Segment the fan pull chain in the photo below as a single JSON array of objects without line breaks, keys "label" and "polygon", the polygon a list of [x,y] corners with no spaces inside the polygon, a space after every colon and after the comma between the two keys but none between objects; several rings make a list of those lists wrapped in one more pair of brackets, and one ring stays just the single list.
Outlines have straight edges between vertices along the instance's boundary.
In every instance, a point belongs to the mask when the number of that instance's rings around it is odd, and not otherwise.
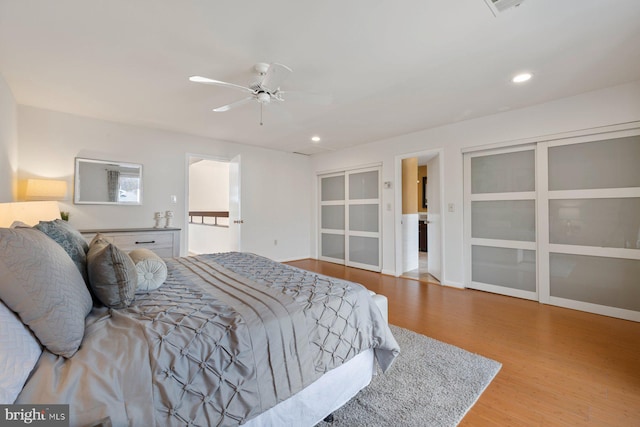
[{"label": "fan pull chain", "polygon": [[263,123],[263,104],[264,103],[260,102],[260,124],[262,127]]}]

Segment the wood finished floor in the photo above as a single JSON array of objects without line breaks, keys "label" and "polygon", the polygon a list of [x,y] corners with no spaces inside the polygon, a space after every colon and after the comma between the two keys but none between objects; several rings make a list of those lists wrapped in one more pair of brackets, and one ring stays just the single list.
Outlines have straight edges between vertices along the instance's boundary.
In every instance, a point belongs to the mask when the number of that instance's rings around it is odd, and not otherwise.
[{"label": "wood finished floor", "polygon": [[301,260],[287,263],[297,267],[357,282],[378,293],[386,295],[389,300],[389,322],[503,363],[503,368],[459,425],[466,426],[640,426],[640,323],[628,321],[541,304],[536,302],[471,290],[462,290],[403,278],[399,278],[314,260]]}]

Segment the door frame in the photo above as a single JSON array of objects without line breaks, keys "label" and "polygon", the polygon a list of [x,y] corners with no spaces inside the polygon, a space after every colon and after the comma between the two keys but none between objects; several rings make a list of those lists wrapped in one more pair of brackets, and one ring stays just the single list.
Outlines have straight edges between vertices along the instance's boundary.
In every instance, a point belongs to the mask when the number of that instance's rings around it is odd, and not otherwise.
[{"label": "door frame", "polygon": [[[238,211],[240,211],[241,195],[240,173],[241,175],[239,160],[240,156],[238,155],[231,158],[220,156],[211,155],[188,152],[185,155],[185,171],[184,212],[183,231],[181,240],[186,253],[188,254],[189,246],[189,196],[190,174],[189,168],[191,159],[196,158],[231,164],[234,159],[238,157],[238,186],[237,190],[238,194]],[[233,227],[239,227],[238,225],[234,224],[232,218],[229,218],[229,231],[232,236],[233,234],[231,231]],[[241,251],[241,238],[238,230],[237,239],[238,251]]]},{"label": "door frame", "polygon": [[[395,277],[401,276],[403,272],[403,259],[404,255],[402,233],[402,160],[407,158],[431,156],[439,158],[440,166],[438,175],[440,186],[440,201],[441,212],[444,208],[444,148],[439,148],[403,154],[395,156],[395,180],[396,184],[394,205],[394,220],[395,240],[394,244],[395,260]],[[444,223],[445,216],[441,214],[440,229],[441,240],[439,245],[440,257],[441,284],[445,284],[445,272],[444,268],[445,262],[445,251],[446,239]]]}]

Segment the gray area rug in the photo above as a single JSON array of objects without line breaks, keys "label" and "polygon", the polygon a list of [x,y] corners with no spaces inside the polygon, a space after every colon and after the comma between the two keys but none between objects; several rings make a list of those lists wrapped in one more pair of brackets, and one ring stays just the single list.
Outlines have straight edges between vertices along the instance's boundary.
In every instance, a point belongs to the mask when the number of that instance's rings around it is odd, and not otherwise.
[{"label": "gray area rug", "polygon": [[317,426],[348,427],[383,426],[393,426],[448,427],[457,425],[497,374],[502,365],[495,361],[402,328],[391,325],[392,331],[401,348],[401,353],[387,373],[375,376],[369,386],[363,390],[344,406],[334,413],[334,422],[330,424],[322,422]]}]

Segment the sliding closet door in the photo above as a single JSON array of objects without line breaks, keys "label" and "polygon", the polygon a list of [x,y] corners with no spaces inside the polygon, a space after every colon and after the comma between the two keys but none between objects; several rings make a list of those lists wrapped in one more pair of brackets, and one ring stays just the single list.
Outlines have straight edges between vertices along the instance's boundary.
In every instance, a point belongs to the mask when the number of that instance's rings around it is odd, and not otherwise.
[{"label": "sliding closet door", "polygon": [[601,136],[540,144],[539,151],[540,174],[548,181],[543,182],[538,215],[548,232],[541,236],[541,256],[548,260],[540,274],[543,302],[633,320],[640,321],[640,136],[627,132],[602,140]]},{"label": "sliding closet door", "polygon": [[365,170],[351,171],[346,174],[348,184],[347,191],[346,240],[347,248],[347,265],[360,268],[377,271],[381,271],[380,212],[380,173],[378,168]]},{"label": "sliding closet door", "polygon": [[464,154],[465,187],[465,231],[466,287],[529,299],[537,299],[536,200],[535,146],[521,146],[523,147]]},{"label": "sliding closet door", "polygon": [[339,263],[345,263],[345,224],[346,200],[345,177],[344,173],[320,176],[320,237],[319,241],[320,253],[319,259]]},{"label": "sliding closet door", "polygon": [[319,176],[320,188],[319,215],[320,221],[319,244],[320,259],[375,271],[381,271],[381,229],[380,200],[380,172],[378,167],[343,172],[335,174]]}]

